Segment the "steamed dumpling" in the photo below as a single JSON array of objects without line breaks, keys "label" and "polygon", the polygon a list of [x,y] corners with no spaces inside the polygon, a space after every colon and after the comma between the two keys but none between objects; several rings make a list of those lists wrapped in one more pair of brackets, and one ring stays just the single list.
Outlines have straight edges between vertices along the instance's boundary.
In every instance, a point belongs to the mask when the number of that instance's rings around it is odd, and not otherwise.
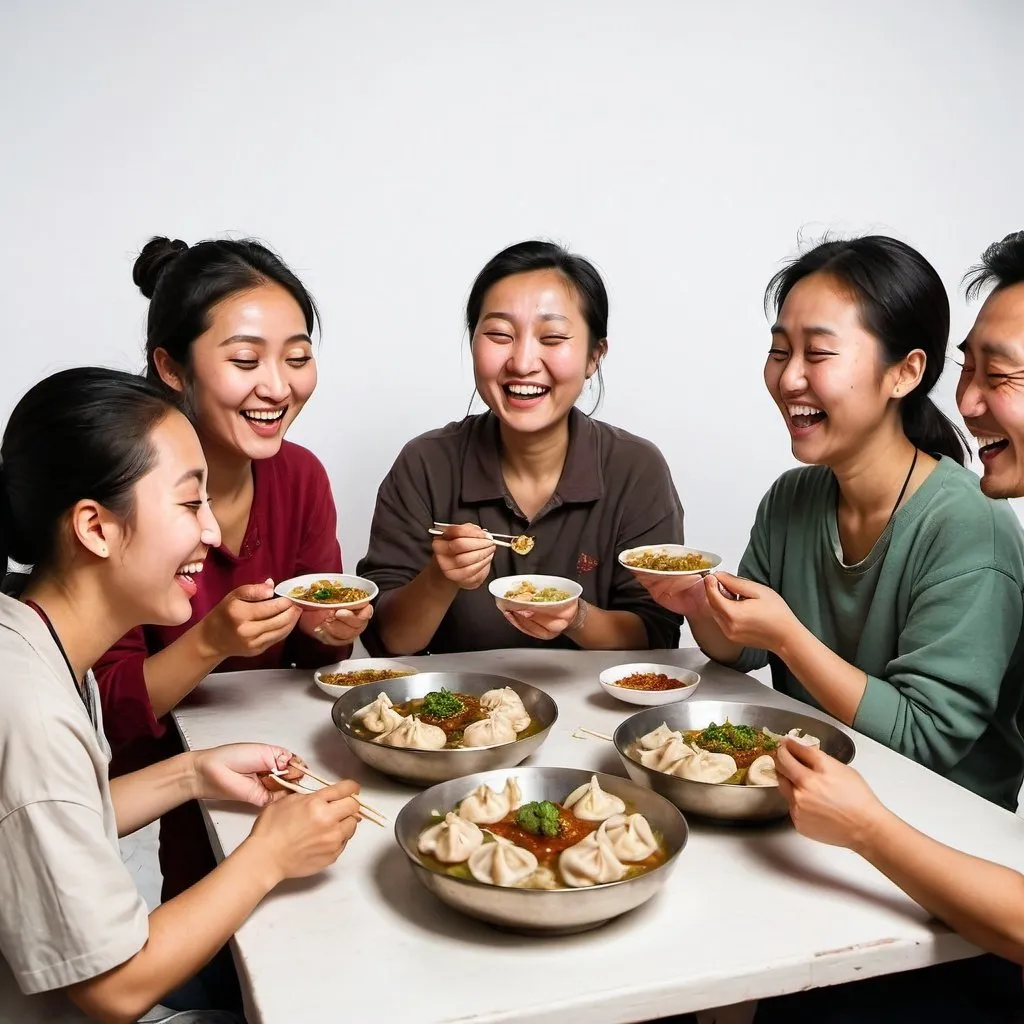
[{"label": "steamed dumpling", "polygon": [[422,722],[418,716],[412,715],[401,720],[400,724],[386,734],[375,737],[374,742],[389,746],[422,749],[441,749],[447,744],[447,736],[444,730],[439,727]]},{"label": "steamed dumpling", "polygon": [[658,851],[658,844],[647,818],[637,812],[629,815],[616,815],[606,821],[602,827],[616,857],[624,863],[635,863],[646,859]]},{"label": "steamed dumpling", "polygon": [[584,784],[569,794],[564,803],[565,809],[570,810],[577,819],[591,821],[603,821],[611,816],[625,812],[625,802],[618,797],[605,792],[600,786],[596,775],[593,775],[589,783]]},{"label": "steamed dumpling", "polygon": [[493,841],[485,843],[470,855],[468,863],[470,872],[477,881],[502,886],[513,886],[523,881],[534,873],[538,866],[538,860],[532,852],[514,844],[510,840],[491,834]]},{"label": "steamed dumpling", "polygon": [[510,687],[504,687],[485,692],[480,699],[481,708],[487,712],[489,717],[503,716],[508,719],[516,733],[523,731],[530,725],[531,718],[525,707],[519,694]]},{"label": "steamed dumpling", "polygon": [[522,888],[553,890],[561,888],[561,885],[555,873],[549,868],[540,866],[520,884]]},{"label": "steamed dumpling", "polygon": [[[479,824],[492,824],[505,818],[512,808],[513,780],[509,780],[505,788],[498,793],[485,784],[480,785],[461,801],[458,811],[459,816],[471,822]],[[514,784],[514,792],[518,794],[518,785]]]},{"label": "steamed dumpling", "polygon": [[572,887],[582,887],[616,881],[620,880],[626,873],[626,867],[616,855],[606,832],[606,823],[603,824],[579,843],[566,849],[560,854],[558,863],[559,869],[566,884]]},{"label": "steamed dumpling", "polygon": [[437,860],[447,864],[456,864],[465,862],[469,857],[483,842],[483,833],[477,825],[459,816],[453,812],[449,812],[443,821],[423,831],[419,837],[418,850],[422,853],[434,856]]},{"label": "steamed dumpling", "polygon": [[683,760],[673,767],[671,774],[688,780],[709,783],[723,783],[737,772],[736,762],[730,755],[723,753],[713,753],[693,745],[693,756]]},{"label": "steamed dumpling", "polygon": [[678,731],[670,729],[665,721],[654,730],[639,738],[639,746],[645,750],[652,750],[661,747],[674,738],[678,738],[682,741],[682,733]]},{"label": "steamed dumpling", "polygon": [[751,786],[778,786],[778,779],[775,761],[770,755],[765,754],[756,758],[749,766],[745,784]]},{"label": "steamed dumpling", "polygon": [[378,734],[385,734],[390,732],[405,720],[403,716],[393,709],[393,703],[386,693],[381,692],[374,701],[355,712],[352,718],[353,723],[359,723],[365,730]]},{"label": "steamed dumpling", "polygon": [[463,744],[467,747],[482,747],[514,742],[517,737],[517,733],[509,718],[502,714],[488,717],[470,724],[465,729],[463,735]]},{"label": "steamed dumpling", "polygon": [[682,759],[694,756],[693,749],[685,743],[680,734],[674,734],[668,741],[658,748],[639,751],[639,760],[644,766],[661,772],[672,773],[672,768]]},{"label": "steamed dumpling", "polygon": [[789,740],[805,745],[820,749],[820,739],[797,728],[793,728],[783,738]]},{"label": "steamed dumpling", "polygon": [[516,777],[510,777],[507,781],[503,791],[504,795],[509,799],[509,811],[517,810],[523,803],[523,796]]}]

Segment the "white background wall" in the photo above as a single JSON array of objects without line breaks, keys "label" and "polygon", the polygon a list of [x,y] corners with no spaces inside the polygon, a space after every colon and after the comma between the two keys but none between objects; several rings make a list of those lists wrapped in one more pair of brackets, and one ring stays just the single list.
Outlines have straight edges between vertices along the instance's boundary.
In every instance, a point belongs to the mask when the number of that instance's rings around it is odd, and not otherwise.
[{"label": "white background wall", "polygon": [[[334,483],[347,562],[363,553],[377,484],[405,439],[464,414],[472,385],[460,314],[472,277],[505,244],[538,234],[567,242],[599,264],[613,298],[604,418],[656,440],[669,458],[686,508],[689,540],[738,559],[760,494],[791,461],[785,431],[760,381],[768,337],[760,303],[764,284],[803,233],[876,230],[897,234],[924,250],[954,293],[961,274],[991,240],[1024,225],[1022,114],[1024,6],[1014,0],[917,0],[690,2],[666,0],[357,2],[177,2],[1,0],[0,7],[0,279],[4,300],[0,417],[44,372],[77,362],[139,367],[145,306],[129,277],[134,254],[154,232],[194,240],[224,233],[262,236],[306,279],[325,313],[320,388],[291,435],[320,454]],[[972,316],[955,294],[954,341]],[[940,386],[951,409],[952,371]]]}]

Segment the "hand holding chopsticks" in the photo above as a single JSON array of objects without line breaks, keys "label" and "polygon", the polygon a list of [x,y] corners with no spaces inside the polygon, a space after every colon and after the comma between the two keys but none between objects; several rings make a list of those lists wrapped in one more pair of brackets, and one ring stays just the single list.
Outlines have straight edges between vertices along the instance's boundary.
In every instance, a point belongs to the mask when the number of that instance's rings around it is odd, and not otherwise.
[{"label": "hand holding chopsticks", "polygon": [[[319,790],[301,784],[285,778],[283,769],[269,773],[271,777],[282,787],[296,793],[315,793]],[[388,818],[381,812],[369,806],[357,796],[353,797],[359,805],[362,817],[381,827],[387,827]],[[297,770],[325,787],[333,784],[312,771],[297,758],[293,758],[288,766]]]},{"label": "hand holding chopsticks", "polygon": [[[535,543],[534,538],[524,535],[516,535],[493,532],[481,529],[483,534],[491,540],[495,545],[511,549],[515,554],[526,555],[533,549]],[[434,522],[433,527],[427,531],[431,536],[443,536],[446,530],[454,526],[455,524],[440,522]]]}]

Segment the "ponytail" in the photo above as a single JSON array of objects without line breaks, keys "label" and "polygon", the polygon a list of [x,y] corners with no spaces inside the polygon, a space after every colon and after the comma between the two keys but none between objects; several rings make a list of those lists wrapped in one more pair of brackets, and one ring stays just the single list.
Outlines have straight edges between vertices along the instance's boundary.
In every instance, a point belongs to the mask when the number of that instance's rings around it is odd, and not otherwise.
[{"label": "ponytail", "polygon": [[900,408],[903,429],[908,439],[919,449],[929,454],[947,456],[961,466],[965,465],[965,456],[968,451],[966,439],[963,434],[948,417],[943,414],[927,394],[919,394],[916,390],[902,401]]}]

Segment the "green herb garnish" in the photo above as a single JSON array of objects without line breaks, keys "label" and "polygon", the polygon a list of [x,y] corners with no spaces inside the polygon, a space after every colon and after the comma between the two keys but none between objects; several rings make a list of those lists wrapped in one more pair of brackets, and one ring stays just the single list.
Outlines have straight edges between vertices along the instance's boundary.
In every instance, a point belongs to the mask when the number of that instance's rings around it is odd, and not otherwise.
[{"label": "green herb garnish", "polygon": [[463,712],[465,708],[463,701],[443,687],[441,690],[428,693],[423,700],[422,713],[434,718],[441,719],[451,718]]},{"label": "green herb garnish", "polygon": [[549,801],[536,801],[525,804],[516,811],[515,821],[518,826],[531,834],[552,837],[559,835],[561,828],[561,824],[558,807]]},{"label": "green herb garnish", "polygon": [[325,601],[329,599],[333,596],[333,592],[329,589],[325,588],[316,589],[311,596],[313,600],[320,601]]},{"label": "green herb garnish", "polygon": [[696,741],[699,746],[708,751],[730,753],[734,751],[744,751],[758,748],[773,749],[778,745],[768,735],[761,730],[749,725],[735,725],[727,721],[723,725],[711,724],[700,733]]}]

